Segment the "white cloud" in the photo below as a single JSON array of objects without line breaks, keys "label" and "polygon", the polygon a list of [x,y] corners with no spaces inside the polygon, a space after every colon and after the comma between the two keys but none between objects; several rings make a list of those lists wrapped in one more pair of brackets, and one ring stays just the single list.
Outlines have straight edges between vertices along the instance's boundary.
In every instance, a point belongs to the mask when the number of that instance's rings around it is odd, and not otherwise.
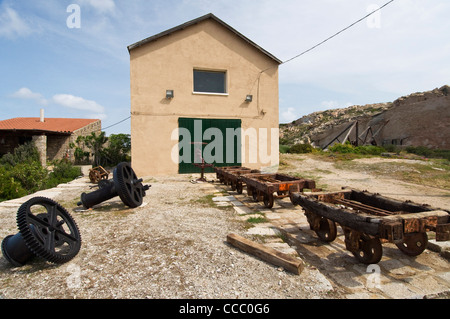
[{"label": "white cloud", "polygon": [[282,111],[280,115],[280,123],[288,123],[298,119],[300,117],[296,114],[295,110],[296,109],[292,107],[288,107],[287,110]]},{"label": "white cloud", "polygon": [[0,15],[0,37],[5,36],[3,37],[12,38],[18,36],[26,36],[31,34],[32,30],[24,20],[18,15],[16,11],[9,7],[3,5],[0,9],[1,10]]},{"label": "white cloud", "polygon": [[36,101],[38,104],[43,105],[47,105],[48,101],[39,93],[32,92],[29,88],[24,87],[12,94],[12,97],[22,99],[28,99]]},{"label": "white cloud", "polygon": [[77,110],[88,111],[94,113],[99,113],[96,115],[103,115],[104,117],[105,108],[96,102],[91,100],[87,100],[83,98],[68,94],[58,94],[53,96],[52,101],[57,104],[61,106]]}]

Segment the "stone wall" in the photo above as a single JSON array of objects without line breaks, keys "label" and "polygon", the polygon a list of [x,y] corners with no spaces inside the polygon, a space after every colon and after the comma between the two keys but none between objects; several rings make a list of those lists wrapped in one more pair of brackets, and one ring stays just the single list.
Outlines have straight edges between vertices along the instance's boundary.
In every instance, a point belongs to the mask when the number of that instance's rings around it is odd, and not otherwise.
[{"label": "stone wall", "polygon": [[47,145],[47,136],[45,135],[37,135],[32,137],[32,141],[37,149],[40,155],[40,159],[42,166],[46,167],[46,163]]}]

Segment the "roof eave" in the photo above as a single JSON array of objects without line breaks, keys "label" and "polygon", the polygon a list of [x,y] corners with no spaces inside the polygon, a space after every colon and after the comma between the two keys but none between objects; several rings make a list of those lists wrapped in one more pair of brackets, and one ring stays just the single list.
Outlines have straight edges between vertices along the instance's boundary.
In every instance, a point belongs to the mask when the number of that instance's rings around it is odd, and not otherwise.
[{"label": "roof eave", "polygon": [[129,54],[131,50],[132,50],[142,46],[153,41],[155,41],[162,37],[170,34],[177,31],[182,30],[188,27],[208,19],[212,19],[219,23],[245,41],[256,48],[270,58],[279,64],[283,62],[277,58],[273,55],[258,45],[229,25],[211,13],[205,15],[182,24],[162,32],[132,44],[127,47]]}]

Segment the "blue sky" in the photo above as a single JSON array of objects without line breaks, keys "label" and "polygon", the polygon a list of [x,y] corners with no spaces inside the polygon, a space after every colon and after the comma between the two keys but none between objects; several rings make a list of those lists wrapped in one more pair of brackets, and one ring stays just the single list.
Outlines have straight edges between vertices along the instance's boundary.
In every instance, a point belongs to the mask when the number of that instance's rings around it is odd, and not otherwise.
[{"label": "blue sky", "polygon": [[[127,46],[150,36],[211,12],[284,62],[308,49],[388,2],[388,0],[184,0],[67,0],[0,0],[0,120],[16,117],[38,117],[40,109],[44,108],[46,117],[100,118],[104,128],[126,119],[130,114],[129,56]],[[281,65],[279,69],[280,123],[286,123],[316,111],[359,104],[393,101],[400,96],[433,89],[450,83],[450,18],[450,0],[395,0],[378,13],[361,22],[322,45],[296,59]],[[126,120],[106,130],[107,134],[130,133],[130,121]],[[74,11],[68,10],[73,3],[79,6],[79,28],[68,28]]]}]

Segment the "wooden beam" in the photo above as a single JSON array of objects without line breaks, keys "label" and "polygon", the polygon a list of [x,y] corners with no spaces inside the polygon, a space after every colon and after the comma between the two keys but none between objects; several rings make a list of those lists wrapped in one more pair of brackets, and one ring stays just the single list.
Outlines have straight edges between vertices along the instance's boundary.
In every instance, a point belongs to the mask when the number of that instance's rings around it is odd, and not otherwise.
[{"label": "wooden beam", "polygon": [[236,247],[263,260],[278,266],[280,266],[289,271],[295,274],[299,275],[302,271],[304,267],[303,261],[281,252],[274,249],[254,242],[250,240],[235,234],[229,234],[227,237],[227,242]]}]

